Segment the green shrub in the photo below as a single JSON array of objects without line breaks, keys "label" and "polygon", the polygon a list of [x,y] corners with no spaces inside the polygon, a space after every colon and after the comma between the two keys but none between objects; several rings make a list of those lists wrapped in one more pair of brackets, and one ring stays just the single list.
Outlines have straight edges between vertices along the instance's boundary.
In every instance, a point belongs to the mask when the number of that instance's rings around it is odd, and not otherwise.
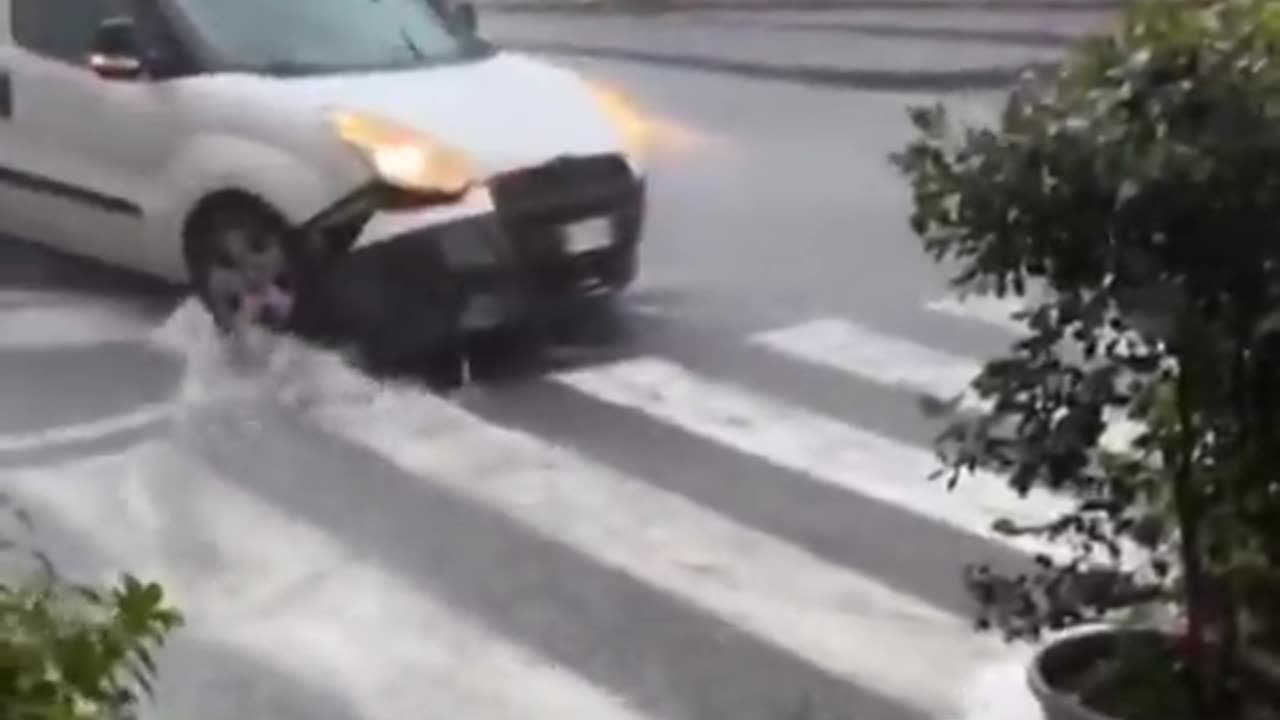
[{"label": "green shrub", "polygon": [[47,562],[42,562],[40,570],[0,580],[0,718],[7,720],[128,720],[134,717],[139,702],[149,693],[157,670],[153,654],[182,622],[180,613],[166,604],[161,586],[151,583],[144,584],[127,574],[115,587],[101,588],[71,582],[60,577]]}]

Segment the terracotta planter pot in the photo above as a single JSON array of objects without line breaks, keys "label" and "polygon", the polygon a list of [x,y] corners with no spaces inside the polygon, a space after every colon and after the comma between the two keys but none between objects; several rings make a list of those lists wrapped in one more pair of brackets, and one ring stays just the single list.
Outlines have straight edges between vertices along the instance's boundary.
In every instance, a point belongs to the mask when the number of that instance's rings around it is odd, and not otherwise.
[{"label": "terracotta planter pot", "polygon": [[1158,640],[1163,637],[1155,631],[1104,629],[1060,639],[1051,643],[1034,656],[1029,669],[1028,682],[1032,693],[1042,708],[1046,720],[1127,720],[1103,714],[1085,707],[1073,693],[1055,688],[1054,680],[1078,674],[1112,653],[1122,637],[1141,637]]},{"label": "terracotta planter pot", "polygon": [[[1107,628],[1088,632],[1054,641],[1034,656],[1028,672],[1028,685],[1044,712],[1045,720],[1128,720],[1127,718],[1115,717],[1087,708],[1072,692],[1055,688],[1055,681],[1075,676],[1115,652],[1117,645],[1124,640],[1138,639],[1157,643],[1170,640],[1170,636],[1154,630]],[[1244,674],[1258,698],[1266,698],[1266,702],[1280,704],[1280,668],[1274,667],[1274,663],[1259,656],[1250,655],[1245,658]]]}]

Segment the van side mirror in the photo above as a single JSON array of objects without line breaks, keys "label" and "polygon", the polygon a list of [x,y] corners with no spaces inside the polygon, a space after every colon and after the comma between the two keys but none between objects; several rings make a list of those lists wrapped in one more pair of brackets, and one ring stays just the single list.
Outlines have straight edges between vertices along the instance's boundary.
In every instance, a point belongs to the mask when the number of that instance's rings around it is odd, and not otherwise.
[{"label": "van side mirror", "polygon": [[101,77],[112,80],[131,80],[140,77],[145,69],[139,37],[135,23],[131,18],[116,17],[105,19],[95,31],[88,61],[89,67]]},{"label": "van side mirror", "polygon": [[454,21],[458,28],[470,35],[475,35],[478,30],[478,16],[475,5],[467,0],[460,0],[454,4],[453,11]]}]

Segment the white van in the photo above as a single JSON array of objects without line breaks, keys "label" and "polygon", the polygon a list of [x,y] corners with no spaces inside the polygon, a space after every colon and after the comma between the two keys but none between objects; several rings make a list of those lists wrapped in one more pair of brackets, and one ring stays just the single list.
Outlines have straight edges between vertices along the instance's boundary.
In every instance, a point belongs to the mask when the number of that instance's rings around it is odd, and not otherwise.
[{"label": "white van", "polygon": [[[191,286],[225,330],[246,322],[288,327],[295,319],[309,274],[339,257],[382,253],[378,264],[400,283],[421,268],[445,269],[463,295],[459,311],[465,326],[483,327],[517,315],[531,296],[618,291],[634,279],[644,214],[643,120],[620,95],[558,67],[489,45],[476,34],[474,8],[427,0],[0,0],[0,232]],[[375,272],[356,276],[378,284],[385,277]],[[422,284],[441,282],[423,271]]]}]

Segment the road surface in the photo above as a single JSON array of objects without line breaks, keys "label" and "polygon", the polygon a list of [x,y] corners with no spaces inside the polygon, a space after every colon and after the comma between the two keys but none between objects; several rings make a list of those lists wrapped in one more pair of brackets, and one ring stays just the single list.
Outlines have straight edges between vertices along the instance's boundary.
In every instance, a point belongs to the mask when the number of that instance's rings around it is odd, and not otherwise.
[{"label": "road surface", "polygon": [[985,706],[975,694],[997,674],[1019,673],[1021,652],[972,633],[958,572],[967,561],[1018,563],[1029,549],[992,537],[987,525],[1003,511],[1037,518],[1057,508],[1054,497],[1014,502],[996,478],[976,480],[952,495],[926,482],[934,426],[918,412],[918,395],[954,392],[983,356],[1009,339],[1006,305],[953,298],[906,228],[907,192],[886,158],[908,138],[904,107],[939,97],[972,118],[988,117],[1002,85],[1024,64],[1053,57],[1071,35],[1099,22],[1098,10],[1031,4],[968,10],[957,2],[936,10],[886,2],[856,10],[721,9],[643,14],[482,8],[481,24],[490,38],[571,65],[627,91],[669,129],[656,159],[650,230],[639,287],[614,308],[584,310],[545,356],[478,359],[475,383],[449,398],[374,383],[322,352],[284,341],[246,365],[232,362],[191,301],[10,243],[0,254],[0,484],[35,512],[39,539],[70,572],[96,574],[127,568],[168,582],[192,620],[165,658],[156,717],[336,720],[471,719],[888,720],[1029,718],[1020,698]]}]

